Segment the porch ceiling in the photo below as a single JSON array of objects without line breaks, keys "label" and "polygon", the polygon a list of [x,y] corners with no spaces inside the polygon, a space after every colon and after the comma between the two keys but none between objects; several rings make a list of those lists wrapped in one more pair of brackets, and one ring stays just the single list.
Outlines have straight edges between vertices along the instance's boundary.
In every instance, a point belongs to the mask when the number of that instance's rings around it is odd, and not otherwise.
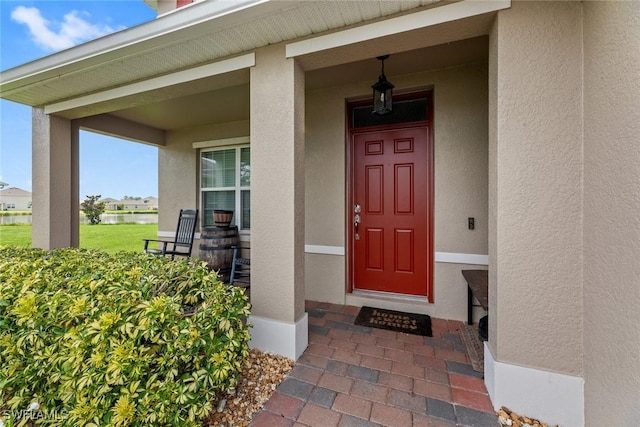
[{"label": "porch ceiling", "polygon": [[[218,123],[249,120],[249,78],[247,73],[242,84],[216,89],[213,85],[216,80],[187,85],[194,89],[199,88],[197,92],[176,97],[168,93],[159,93],[155,96],[161,99],[157,102],[149,102],[131,107],[117,110],[113,108],[118,100],[108,106],[112,114],[131,121],[167,130],[174,130],[214,123]],[[385,73],[392,82],[395,76],[404,75],[486,60],[488,53],[488,39],[485,35],[470,39],[394,54],[385,64]],[[380,64],[375,58],[343,64],[307,72],[305,77],[307,90],[315,90],[356,82],[374,82],[378,77]],[[243,77],[236,76],[240,81]]]},{"label": "porch ceiling", "polygon": [[[56,109],[55,114],[72,119],[107,114],[163,130],[176,130],[208,124],[249,120],[249,72],[247,68],[100,101],[97,95],[134,84],[207,64],[215,65],[269,44],[295,41],[343,30],[451,3],[438,0],[333,2],[321,1],[279,1],[245,0],[233,3],[237,8],[224,9],[219,6],[231,3],[214,1],[200,2],[161,17],[155,21],[87,43],[0,74],[0,93],[3,98],[33,106],[72,105],[80,96],[91,101]],[[494,15],[486,14],[455,21],[296,57],[306,70],[306,86],[312,90],[353,82],[374,81],[380,71],[375,56],[386,53],[394,54],[386,64],[387,76],[404,75],[486,59],[488,50],[487,35]]]},{"label": "porch ceiling", "polygon": [[[392,81],[394,76],[412,74],[429,70],[440,69],[488,59],[488,36],[480,36],[467,39],[393,54],[385,63],[385,74]],[[306,75],[306,87],[312,90],[349,83],[356,81],[369,81],[373,83],[378,77],[380,69],[380,63],[374,56],[366,59],[308,71]],[[325,56],[338,56],[334,53],[330,53]]]},{"label": "porch ceiling", "polygon": [[219,90],[203,92],[192,95],[169,99],[159,102],[136,106],[112,112],[111,114],[134,122],[143,124],[161,129],[170,130],[182,129],[214,123],[234,122],[249,119],[249,82],[240,85],[223,88]]}]

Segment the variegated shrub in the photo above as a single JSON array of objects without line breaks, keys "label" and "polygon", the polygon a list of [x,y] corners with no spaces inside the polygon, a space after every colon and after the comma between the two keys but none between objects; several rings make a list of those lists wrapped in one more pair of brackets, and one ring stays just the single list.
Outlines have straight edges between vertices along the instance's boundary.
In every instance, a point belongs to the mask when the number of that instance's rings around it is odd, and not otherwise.
[{"label": "variegated shrub", "polygon": [[199,261],[171,261],[162,257],[130,253],[109,254],[98,251],[68,249],[49,251],[0,247],[0,419],[7,425],[34,422],[24,417],[25,410],[37,402],[41,417],[35,421],[54,425],[77,426],[137,426],[152,425],[197,426],[213,410],[212,402],[217,394],[233,388],[248,354],[249,328],[245,321],[250,312],[247,297],[241,289],[225,286]]}]

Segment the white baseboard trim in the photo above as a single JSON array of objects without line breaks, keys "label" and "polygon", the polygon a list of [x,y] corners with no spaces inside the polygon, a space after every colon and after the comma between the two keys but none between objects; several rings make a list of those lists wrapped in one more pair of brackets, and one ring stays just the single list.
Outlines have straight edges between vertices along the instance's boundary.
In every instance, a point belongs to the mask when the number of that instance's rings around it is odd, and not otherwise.
[{"label": "white baseboard trim", "polygon": [[[489,262],[488,255],[459,253],[439,252],[435,252],[434,262],[474,265],[478,265],[487,266]],[[305,253],[331,255],[345,256],[345,247],[339,246],[311,245],[307,244],[305,247]]]},{"label": "white baseboard trim", "polygon": [[560,425],[564,427],[583,427],[585,423],[584,412],[584,378],[515,365],[496,361],[493,356],[487,343],[484,342],[484,359],[485,381],[493,406],[497,411],[502,405],[517,413],[538,419],[551,425]]},{"label": "white baseboard trim", "polygon": [[334,246],[312,245],[305,245],[305,253],[319,254],[332,255],[336,255],[345,256],[345,248],[340,246]]},{"label": "white baseboard trim", "polygon": [[[439,252],[435,252],[434,257],[434,261],[440,263],[447,263],[473,265],[488,266],[489,262],[489,255],[459,253]],[[346,254],[345,247],[341,246],[313,245],[305,244],[305,253],[326,255],[343,256]],[[172,239],[176,236],[174,232],[166,231],[158,231],[157,238]],[[240,233],[240,242],[250,242],[250,235],[245,233]],[[200,239],[200,233],[196,233],[195,238]]]},{"label": "white baseboard trim", "polygon": [[435,262],[444,263],[464,264],[473,265],[480,265],[487,266],[489,263],[489,255],[473,254],[459,253],[439,252],[435,252]]},{"label": "white baseboard trim", "polygon": [[281,322],[266,318],[251,315],[248,322],[253,325],[251,329],[251,333],[250,348],[255,348],[259,350],[281,355],[293,360],[297,360],[302,355],[308,344],[308,315],[306,313],[294,324]]}]

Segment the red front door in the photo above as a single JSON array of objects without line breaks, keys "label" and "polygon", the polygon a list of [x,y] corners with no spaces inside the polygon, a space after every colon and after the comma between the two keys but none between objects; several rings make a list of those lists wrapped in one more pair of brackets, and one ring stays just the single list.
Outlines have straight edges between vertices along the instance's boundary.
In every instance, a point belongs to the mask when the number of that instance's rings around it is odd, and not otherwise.
[{"label": "red front door", "polygon": [[366,290],[425,296],[429,295],[432,272],[431,215],[431,181],[432,177],[429,127],[412,128],[354,134],[352,140],[352,166],[353,170],[351,218],[351,248],[352,286],[354,290]]}]

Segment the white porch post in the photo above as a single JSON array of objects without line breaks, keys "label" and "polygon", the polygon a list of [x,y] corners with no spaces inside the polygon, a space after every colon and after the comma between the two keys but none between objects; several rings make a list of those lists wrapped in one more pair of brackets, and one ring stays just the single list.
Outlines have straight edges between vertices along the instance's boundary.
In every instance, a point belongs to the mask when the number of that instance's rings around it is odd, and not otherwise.
[{"label": "white porch post", "polygon": [[264,48],[256,53],[256,66],[251,69],[250,91],[251,113],[250,123],[251,145],[251,242],[252,276],[251,298],[253,306],[251,320],[253,325],[251,346],[280,354],[296,360],[306,348],[308,340],[307,317],[304,308],[304,85],[304,73],[295,60],[285,58],[285,47],[281,45]]},{"label": "white porch post", "polygon": [[79,240],[79,129],[66,119],[45,114],[42,108],[34,108],[32,114],[32,180],[33,200],[32,204],[33,240],[32,246],[47,249],[66,247],[78,247]]}]

